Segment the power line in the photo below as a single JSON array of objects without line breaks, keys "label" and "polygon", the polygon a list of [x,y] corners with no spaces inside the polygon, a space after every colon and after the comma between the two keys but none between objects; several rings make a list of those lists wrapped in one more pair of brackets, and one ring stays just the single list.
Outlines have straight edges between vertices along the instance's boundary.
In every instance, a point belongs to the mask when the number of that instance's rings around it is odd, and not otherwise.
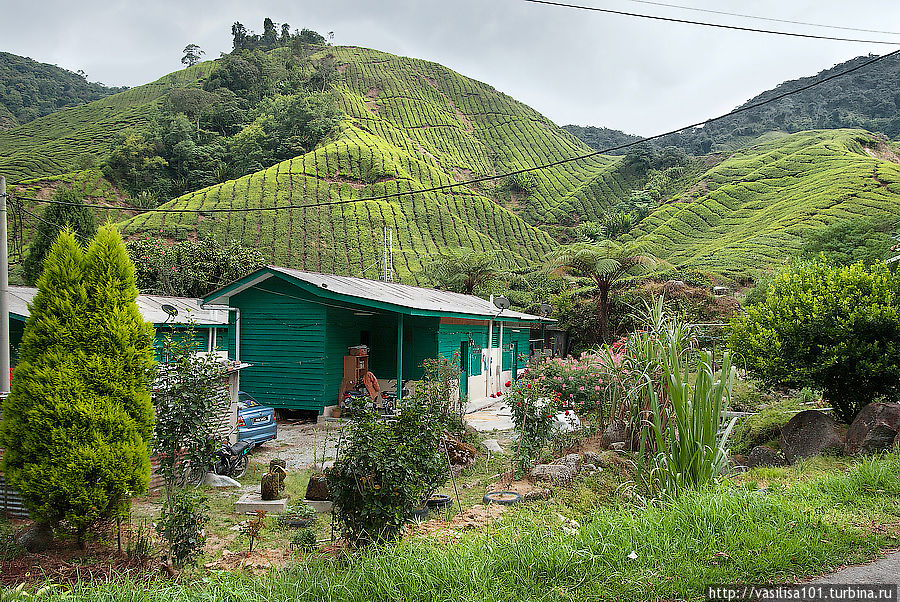
[{"label": "power line", "polygon": [[765,21],[840,30],[883,34],[900,36],[900,32],[842,26],[785,19],[746,14],[674,4],[649,0],[627,0],[635,3],[673,8],[703,13],[707,13],[753,19]]},{"label": "power line", "polygon": [[690,20],[631,12],[559,2],[551,0],[524,0],[525,2],[590,11],[655,20],[733,30],[787,36],[811,39],[893,45],[900,45],[900,42],[894,42],[888,41],[837,37],[762,29],[741,26]]},{"label": "power line", "polygon": [[368,197],[353,198],[302,205],[291,204],[267,207],[215,208],[203,209],[180,209],[164,208],[144,209],[128,206],[114,206],[98,204],[76,203],[50,199],[16,196],[17,200],[27,200],[42,203],[138,212],[143,213],[194,213],[201,214],[275,211],[286,209],[312,209],[325,206],[349,204],[358,202],[381,201],[411,195],[442,191],[460,187],[550,168],[629,148],[672,135],[688,129],[696,128],[728,118],[740,113],[754,109],[802,92],[857,71],[877,62],[900,55],[900,48],[887,54],[875,57],[848,69],[828,76],[790,91],[785,92],[755,103],[736,108],[728,113],[665,132],[637,140],[536,166],[524,168],[499,174],[479,177],[453,183],[415,190],[403,191]]}]

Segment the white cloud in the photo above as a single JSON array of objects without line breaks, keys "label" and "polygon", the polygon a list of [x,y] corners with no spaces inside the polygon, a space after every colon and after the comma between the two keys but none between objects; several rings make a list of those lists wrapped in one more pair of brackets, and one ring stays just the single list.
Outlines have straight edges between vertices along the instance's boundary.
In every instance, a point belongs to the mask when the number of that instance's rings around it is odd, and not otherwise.
[{"label": "white cloud", "polygon": [[[558,123],[575,123],[612,127],[646,136],[720,114],[784,80],[812,74],[860,54],[887,52],[893,47],[839,42],[802,40],[643,20],[525,3],[520,0],[308,0],[267,2],[265,8],[236,0],[181,2],[166,0],[152,2],[87,0],[77,3],[47,0],[5,9],[3,50],[88,73],[90,79],[113,85],[140,85],[179,68],[182,47],[191,42],[199,43],[210,59],[230,50],[230,26],[235,19],[258,31],[264,16],[322,32],[335,31],[335,43],[364,46],[439,62],[465,75],[484,81],[539,110]],[[861,0],[851,3],[834,0],[761,1],[750,4],[736,0],[682,0],[685,4],[722,10],[878,29],[900,21],[900,4],[883,0]],[[583,0],[596,6],[768,28],[840,35],[840,32],[695,13],[633,3],[626,0]],[[863,37],[888,38],[874,34],[857,34]]]}]

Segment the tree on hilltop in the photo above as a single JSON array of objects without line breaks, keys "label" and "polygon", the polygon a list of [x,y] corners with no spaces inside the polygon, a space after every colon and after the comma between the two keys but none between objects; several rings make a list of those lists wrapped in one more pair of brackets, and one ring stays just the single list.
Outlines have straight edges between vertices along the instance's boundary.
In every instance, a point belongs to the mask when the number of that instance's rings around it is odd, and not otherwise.
[{"label": "tree on hilltop", "polygon": [[186,46],[183,51],[183,56],[180,62],[190,67],[200,62],[201,58],[205,53],[197,44],[191,43]]}]

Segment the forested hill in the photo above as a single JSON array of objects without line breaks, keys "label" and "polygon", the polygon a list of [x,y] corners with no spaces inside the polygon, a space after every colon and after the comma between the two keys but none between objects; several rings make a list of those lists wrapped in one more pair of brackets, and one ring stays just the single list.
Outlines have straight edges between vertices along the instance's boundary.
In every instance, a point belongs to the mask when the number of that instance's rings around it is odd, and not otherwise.
[{"label": "forested hill", "polygon": [[0,130],[25,123],[63,108],[75,106],[97,100],[125,89],[108,87],[102,84],[88,81],[85,77],[54,65],[38,62],[28,58],[0,51]]},{"label": "forested hill", "polygon": [[[883,134],[892,139],[900,138],[900,56],[894,56],[868,66],[845,77],[838,78],[797,94],[707,125],[701,129],[688,131],[663,138],[654,142],[657,147],[674,146],[694,155],[740,148],[766,132],[775,131],[790,133],[815,129],[860,128]],[[741,106],[752,105],[857,66],[871,59],[872,55],[858,57],[824,70],[813,76],[787,81],[750,99]],[[594,148],[602,148],[611,138],[595,136],[598,131],[622,133],[602,128],[566,126],[568,130]]]}]

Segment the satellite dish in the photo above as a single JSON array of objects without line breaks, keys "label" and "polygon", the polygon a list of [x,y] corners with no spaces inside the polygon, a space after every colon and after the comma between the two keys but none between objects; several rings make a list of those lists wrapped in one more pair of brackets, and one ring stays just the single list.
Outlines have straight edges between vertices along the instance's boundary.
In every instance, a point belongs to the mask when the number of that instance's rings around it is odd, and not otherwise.
[{"label": "satellite dish", "polygon": [[502,296],[498,296],[493,299],[494,306],[501,310],[509,309],[511,305],[510,301],[506,297]]},{"label": "satellite dish", "polygon": [[546,304],[542,304],[540,307],[539,312],[540,310],[540,315],[544,317],[549,316],[553,309],[552,305]]},{"label": "satellite dish", "polygon": [[171,318],[175,318],[179,313],[177,308],[172,305],[168,304],[162,304],[161,309]]}]

